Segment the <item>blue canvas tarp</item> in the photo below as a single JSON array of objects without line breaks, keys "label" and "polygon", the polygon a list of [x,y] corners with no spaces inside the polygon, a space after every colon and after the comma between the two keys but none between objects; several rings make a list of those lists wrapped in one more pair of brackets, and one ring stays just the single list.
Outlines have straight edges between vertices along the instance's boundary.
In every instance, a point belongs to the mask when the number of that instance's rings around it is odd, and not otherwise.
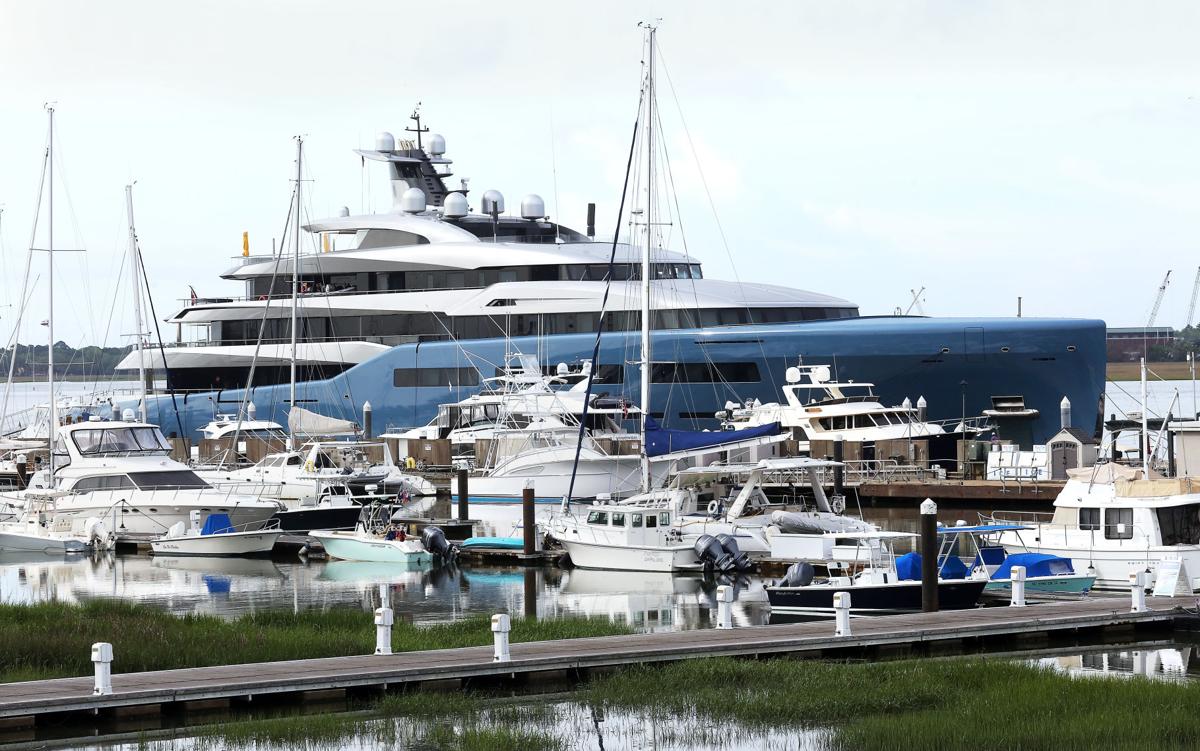
[{"label": "blue canvas tarp", "polygon": [[210,535],[231,532],[235,531],[230,518],[227,514],[221,513],[213,513],[207,517],[201,531],[201,535]]},{"label": "blue canvas tarp", "polygon": [[647,456],[655,457],[673,453],[719,447],[720,445],[779,434],[781,424],[777,422],[766,425],[734,431],[691,431],[663,428],[652,418],[647,417],[645,440]]},{"label": "blue canvas tarp", "polygon": [[[921,579],[922,556],[916,552],[910,552],[896,558],[897,575],[901,580],[914,581]],[[946,556],[941,559],[939,577],[945,579],[961,579],[966,578],[968,571],[966,566],[961,559],[955,556]]]},{"label": "blue canvas tarp", "polygon": [[992,579],[1012,579],[1012,566],[1025,566],[1027,577],[1061,575],[1074,573],[1072,564],[1070,559],[1060,557],[1052,555],[1036,553],[1015,553],[1007,557],[994,574]]}]

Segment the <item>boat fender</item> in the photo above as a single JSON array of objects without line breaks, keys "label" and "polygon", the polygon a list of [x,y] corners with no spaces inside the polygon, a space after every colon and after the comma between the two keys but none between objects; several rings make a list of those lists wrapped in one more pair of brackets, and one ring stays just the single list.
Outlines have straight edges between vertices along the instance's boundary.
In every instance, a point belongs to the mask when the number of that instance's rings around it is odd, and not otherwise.
[{"label": "boat fender", "polygon": [[315,466],[313,461],[310,459],[305,462],[304,467],[306,473],[313,473],[315,470]]}]

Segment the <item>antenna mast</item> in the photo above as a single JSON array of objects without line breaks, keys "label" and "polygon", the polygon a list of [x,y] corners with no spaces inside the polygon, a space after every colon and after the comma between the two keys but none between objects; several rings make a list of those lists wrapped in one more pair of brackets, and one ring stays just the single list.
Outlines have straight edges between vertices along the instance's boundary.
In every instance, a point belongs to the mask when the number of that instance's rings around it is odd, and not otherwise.
[{"label": "antenna mast", "polygon": [[54,372],[54,204],[53,176],[54,106],[47,106],[49,121],[49,137],[47,149],[48,201],[48,245],[47,249],[48,265],[49,310],[47,323],[49,344],[48,349],[48,382],[49,404],[48,418],[49,422],[48,440],[50,449],[48,467],[50,483],[53,487],[55,467],[54,445],[57,437],[58,420]]},{"label": "antenna mast", "polygon": [[131,268],[135,318],[134,349],[137,355],[139,380],[140,399],[138,415],[142,422],[147,422],[147,381],[142,342],[143,332],[143,318],[141,304],[140,269],[140,254],[137,241],[133,210],[132,183],[125,186],[129,241],[129,251]]},{"label": "antenna mast", "polygon": [[297,171],[295,195],[296,203],[294,224],[295,236],[293,259],[290,340],[289,413],[289,450],[294,449],[294,436],[291,431],[291,413],[296,407],[296,370],[298,331],[297,333],[299,282],[301,216],[302,206],[302,156],[303,138],[299,134],[296,138],[297,146]]},{"label": "antenna mast", "polygon": [[656,26],[645,22],[648,38],[648,53],[647,84],[646,151],[647,157],[645,223],[646,241],[642,264],[640,396],[642,437],[640,455],[642,492],[650,491],[650,467],[645,438],[650,417],[651,351],[651,257],[655,227],[654,206],[655,154],[654,138],[655,116],[655,62]]}]

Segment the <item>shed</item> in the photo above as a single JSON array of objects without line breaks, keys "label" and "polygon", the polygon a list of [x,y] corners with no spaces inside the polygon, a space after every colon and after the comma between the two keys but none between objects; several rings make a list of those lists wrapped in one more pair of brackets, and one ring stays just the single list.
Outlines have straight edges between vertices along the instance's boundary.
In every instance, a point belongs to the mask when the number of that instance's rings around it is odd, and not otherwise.
[{"label": "shed", "polygon": [[1067,469],[1090,467],[1096,463],[1100,447],[1099,440],[1080,428],[1068,427],[1062,429],[1048,441],[1052,480],[1067,480]]}]

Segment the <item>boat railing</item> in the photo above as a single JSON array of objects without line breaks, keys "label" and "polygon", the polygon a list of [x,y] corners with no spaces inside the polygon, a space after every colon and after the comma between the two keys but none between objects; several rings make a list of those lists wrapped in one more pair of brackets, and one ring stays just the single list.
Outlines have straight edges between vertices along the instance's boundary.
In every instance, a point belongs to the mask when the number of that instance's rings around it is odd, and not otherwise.
[{"label": "boat railing", "polygon": [[[1053,512],[995,510],[990,514],[979,513],[980,524],[1019,524],[1030,527],[1029,533],[1043,545],[1052,544],[1056,546],[1077,549],[1084,553],[1097,550],[1128,549],[1145,550],[1148,557],[1150,549],[1158,544],[1154,529],[1147,530],[1145,525],[1134,522],[1119,524],[1100,524],[1096,529],[1081,529],[1077,523],[1054,522]],[[1061,540],[1048,544],[1046,532],[1061,534]]]},{"label": "boat railing", "polygon": [[[900,463],[893,459],[864,459],[843,461],[843,485],[852,487],[867,483],[881,483],[921,481],[934,474],[934,470],[918,465]],[[834,479],[834,467],[822,467],[817,471],[823,485],[832,486]]]},{"label": "boat railing", "polygon": [[207,480],[208,484],[215,490],[242,495],[275,498],[281,497],[284,487],[284,483],[273,483],[256,480]]}]

